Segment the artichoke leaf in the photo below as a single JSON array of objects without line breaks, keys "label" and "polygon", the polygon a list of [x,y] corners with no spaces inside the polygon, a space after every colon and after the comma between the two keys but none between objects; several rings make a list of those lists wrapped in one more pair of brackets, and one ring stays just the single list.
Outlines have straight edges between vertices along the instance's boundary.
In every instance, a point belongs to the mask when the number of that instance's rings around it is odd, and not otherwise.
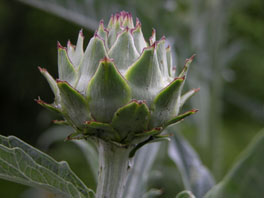
[{"label": "artichoke leaf", "polygon": [[101,122],[110,123],[112,119],[114,114],[117,110],[117,109],[126,104],[131,100],[131,91],[125,79],[121,75],[116,68],[112,60],[105,58],[100,61],[98,70],[97,71],[91,80],[88,86],[87,93],[87,97],[92,116],[96,120],[100,120]]},{"label": "artichoke leaf", "polygon": [[79,128],[82,128],[85,121],[90,120],[91,120],[90,114],[87,101],[86,101],[84,96],[83,96],[76,90],[70,86],[67,82],[58,80],[57,83],[58,86],[60,91],[61,97],[62,110],[66,118],[69,119],[68,121],[75,125]]},{"label": "artichoke leaf", "polygon": [[127,27],[124,31],[119,34],[116,41],[113,45],[109,51],[109,57],[115,60],[114,61],[114,62],[119,71],[123,74],[131,64],[135,62],[138,57],[140,56],[136,49],[132,35],[128,28]]},{"label": "artichoke leaf", "polygon": [[157,95],[153,102],[151,106],[151,112],[152,110],[151,117],[150,126],[153,128],[159,126],[161,126],[167,121],[174,115],[176,114],[177,115],[175,107],[179,97],[180,91],[181,86],[184,80],[184,78],[177,78],[172,82]]},{"label": "artichoke leaf", "polygon": [[84,55],[81,65],[80,63],[79,74],[79,79],[77,84],[76,89],[83,93],[86,91],[89,82],[92,77],[95,73],[98,67],[99,61],[105,57],[107,56],[106,48],[105,47],[104,40],[98,36],[97,32],[92,39],[90,41],[84,53]]},{"label": "artichoke leaf", "polygon": [[149,120],[149,115],[150,113],[148,108],[146,104],[142,101],[132,101],[132,102],[122,107],[115,112],[111,125],[118,131],[121,137],[121,139],[125,138],[130,135],[130,136],[134,136],[135,133],[138,133],[146,130]]},{"label": "artichoke leaf", "polygon": [[76,81],[77,76],[77,72],[76,72],[74,67],[71,62],[67,53],[66,48],[62,47],[58,41],[58,67],[59,79],[63,81],[67,81],[69,84],[74,85]]}]

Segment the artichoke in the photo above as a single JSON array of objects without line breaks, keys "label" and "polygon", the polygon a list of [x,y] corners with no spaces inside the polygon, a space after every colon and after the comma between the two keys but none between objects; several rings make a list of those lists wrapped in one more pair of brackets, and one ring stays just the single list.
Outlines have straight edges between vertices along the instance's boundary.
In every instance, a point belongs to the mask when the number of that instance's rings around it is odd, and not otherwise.
[{"label": "artichoke", "polygon": [[166,136],[160,134],[165,128],[180,121],[185,117],[194,113],[198,110],[191,110],[179,115],[180,109],[187,99],[193,95],[199,89],[194,89],[182,95],[182,89],[186,78],[186,74],[193,57],[187,60],[182,72],[175,78],[175,70],[173,66],[170,46],[166,46],[166,38],[162,37],[160,40],[156,41],[156,34],[154,29],[148,43],[146,41],[142,32],[140,21],[137,18],[135,27],[131,14],[124,11],[111,16],[110,21],[105,29],[103,20],[99,26],[84,52],[83,47],[84,36],[81,30],[75,47],[69,41],[66,48],[58,42],[58,69],[59,79],[55,80],[45,69],[39,68],[41,72],[47,80],[55,96],[55,100],[53,104],[48,104],[39,99],[36,101],[40,104],[45,107],[62,114],[65,120],[56,122],[67,124],[73,127],[75,131],[68,139],[93,137],[120,146],[134,146],[135,150],[143,145],[147,143],[164,139]]}]

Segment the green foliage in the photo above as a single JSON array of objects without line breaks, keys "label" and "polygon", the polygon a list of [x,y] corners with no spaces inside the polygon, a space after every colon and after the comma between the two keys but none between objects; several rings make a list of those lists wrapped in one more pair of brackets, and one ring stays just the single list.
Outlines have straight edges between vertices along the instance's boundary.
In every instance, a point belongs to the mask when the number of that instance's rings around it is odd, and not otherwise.
[{"label": "green foliage", "polygon": [[149,120],[149,110],[147,106],[147,105],[142,102],[133,101],[127,105],[121,108],[116,112],[112,121],[112,125],[119,133],[121,137],[121,139],[128,137],[128,142],[129,140],[129,136],[131,136],[132,137],[135,133],[142,132],[142,129],[147,131],[147,128]]},{"label": "green foliage", "polygon": [[[1,68],[2,77],[10,76],[9,80],[3,80],[1,84],[7,99],[2,98],[4,119],[1,126],[7,131],[19,132],[19,136],[24,138],[28,137],[31,142],[38,137],[38,133],[30,134],[29,131],[40,131],[36,126],[48,127],[49,120],[46,112],[37,114],[35,108],[29,105],[32,99],[39,95],[45,96],[45,100],[51,101],[51,96],[44,92],[43,82],[29,65],[42,65],[53,66],[55,56],[53,48],[45,48],[54,44],[56,39],[65,40],[73,35],[79,28],[72,28],[72,24],[68,24],[39,11],[33,11],[26,7],[14,5],[6,6],[3,0],[0,7],[0,22],[2,26],[1,38],[5,38],[1,41],[1,64],[6,66]],[[219,95],[213,99],[223,98],[224,105],[221,109],[224,113],[223,136],[216,138],[224,138],[223,151],[224,157],[220,158],[220,162],[225,168],[223,172],[229,167],[230,162],[263,124],[262,102],[263,98],[263,59],[263,15],[262,8],[263,2],[259,0],[252,0],[241,10],[244,1],[238,1],[236,11],[232,13],[232,20],[229,25],[231,36],[229,42],[239,39],[246,43],[245,49],[231,65],[236,74],[229,70],[217,69],[212,74],[214,80],[220,74],[231,83],[226,84],[223,97]],[[223,54],[225,62],[232,53],[224,50],[221,54],[213,46],[216,42],[211,42],[209,37],[216,41],[218,37],[214,34],[198,39],[192,35],[183,23],[191,22],[194,35],[202,35],[197,26],[206,33],[210,32],[210,26],[217,30],[216,26],[222,27],[217,18],[207,16],[217,16],[217,14],[210,14],[201,5],[193,4],[203,13],[196,18],[198,22],[212,20],[215,25],[193,22],[192,16],[188,12],[190,8],[189,3],[192,1],[178,1],[174,4],[169,1],[164,2],[151,1],[151,9],[149,9],[149,1],[139,2],[129,2],[129,8],[137,13],[147,26],[154,27],[161,26],[170,29],[170,35],[173,35],[178,47],[177,52],[189,55],[190,51],[194,50],[193,45],[198,41],[206,46],[210,46],[209,51],[216,52],[217,57],[208,55],[205,51],[198,51],[198,61],[202,54],[212,58],[210,64],[203,64],[210,66],[209,70],[200,66],[204,63],[197,64],[194,68],[201,71],[202,75],[198,79],[211,77],[206,75],[219,56]],[[47,6],[47,10],[76,22],[89,25],[94,24],[91,28],[96,29],[95,19],[101,18],[103,12],[107,17],[110,5],[114,4],[117,9],[126,5],[125,1],[93,1],[96,5],[92,6],[86,1],[79,0],[74,2],[83,6],[73,6],[67,1],[57,1],[68,13],[64,16],[55,9],[59,6]],[[206,86],[200,85],[203,91],[201,97],[213,97],[204,90],[213,81],[206,81]],[[6,195],[1,195],[9,189],[1,185],[0,196],[11,197],[15,190]],[[208,165],[208,157],[210,150],[201,153],[204,162]],[[30,58],[30,62],[25,62],[25,55],[20,50],[35,55]],[[185,129],[186,135],[197,142],[197,137]],[[200,109],[200,118],[206,116],[206,106]],[[78,65],[78,59],[73,55],[69,55],[75,65]],[[82,20],[76,14],[82,15],[89,12],[89,16]],[[182,38],[190,37],[195,38],[190,43]],[[41,123],[33,123],[34,117],[41,119]],[[222,14],[226,14],[220,6],[215,6]],[[148,165],[143,159],[141,171]],[[146,182],[145,176],[144,178],[137,172],[140,176],[138,181]],[[11,51],[16,53],[16,59],[10,57]],[[55,67],[49,67],[50,72],[55,74]],[[153,149],[149,149],[145,157],[149,157]],[[217,115],[219,110],[212,109],[212,113]],[[98,32],[103,39],[105,31]],[[46,103],[40,103],[44,106],[54,108]],[[33,82],[37,88],[36,94],[34,91]],[[35,2],[42,2],[35,0],[33,4],[43,5]],[[204,122],[196,122],[200,125],[204,126]],[[186,56],[179,56],[179,61]],[[215,106],[209,102],[205,101],[208,105]],[[160,131],[149,131],[157,134]],[[5,21],[5,13],[9,18]],[[41,1],[51,3],[56,1]],[[191,44],[191,49],[185,49]],[[68,45],[69,50],[74,48]],[[15,78],[17,83],[12,83]],[[72,14],[75,8],[75,16]],[[58,33],[57,37],[52,33]],[[177,177],[176,173],[171,177]],[[145,28],[146,32],[151,31]],[[167,35],[168,30],[164,29]],[[188,93],[193,94],[194,90]],[[217,126],[212,122],[213,127]],[[85,7],[82,2],[86,2]],[[191,12],[194,17],[195,13]],[[60,139],[64,138],[63,134]],[[216,11],[212,9],[212,13]],[[225,89],[229,87],[233,89]],[[179,19],[180,23],[175,18]]]},{"label": "green foliage", "polygon": [[57,162],[53,159],[47,155],[29,145],[15,137],[11,136],[8,137],[0,136],[0,178],[35,187],[40,187],[66,197],[81,197],[85,198],[89,197],[93,197],[94,194],[92,190],[86,187],[83,183],[71,170],[66,162]]},{"label": "green foliage", "polygon": [[251,197],[258,198],[262,198],[264,194],[263,184],[264,180],[263,173],[264,175],[264,162],[263,158],[264,146],[264,131],[257,135],[245,151],[241,155],[233,167],[228,173],[222,181],[211,189],[204,198],[246,198]]},{"label": "green foliage", "polygon": [[184,191],[180,193],[175,197],[178,198],[195,198],[195,196],[189,191]]},{"label": "green foliage", "polygon": [[115,63],[110,60],[106,58],[100,62],[97,70],[95,74],[92,78],[87,89],[87,97],[93,119],[103,122],[109,123],[112,119],[117,109],[128,103],[131,99],[131,90],[126,81],[122,77],[119,73],[114,64]]},{"label": "green foliage", "polygon": [[[206,192],[214,186],[214,180],[211,174],[207,168],[202,164],[197,154],[185,139],[175,132],[170,144],[168,152],[170,157],[174,162],[178,169],[182,178],[185,189],[190,190],[198,198],[203,198]],[[187,197],[187,195],[177,195],[180,197]]]},{"label": "green foliage", "polygon": [[[141,23],[137,18],[135,27],[131,13],[121,11],[111,16],[107,27],[105,28],[102,20],[99,26],[84,52],[83,47],[83,35],[81,30],[75,48],[68,42],[67,48],[62,47],[58,42],[58,56],[59,80],[54,81],[45,69],[39,69],[47,80],[53,90],[55,97],[54,105],[49,105],[39,99],[39,103],[43,106],[53,110],[55,107],[64,117],[66,122],[76,130],[68,139],[79,138],[86,138],[92,136],[110,142],[124,146],[135,146],[130,156],[133,156],[135,151],[144,145],[148,143],[169,139],[165,136],[159,136],[163,129],[179,121],[178,115],[182,106],[196,91],[182,96],[182,91],[186,75],[194,56],[187,60],[185,65],[178,77],[174,79],[174,74],[172,71],[172,66],[170,49],[165,46],[165,36],[156,42],[156,34],[154,29],[149,43],[146,42],[141,30]],[[187,117],[197,111],[191,111],[179,117]],[[137,109],[135,105],[142,107]]]}]

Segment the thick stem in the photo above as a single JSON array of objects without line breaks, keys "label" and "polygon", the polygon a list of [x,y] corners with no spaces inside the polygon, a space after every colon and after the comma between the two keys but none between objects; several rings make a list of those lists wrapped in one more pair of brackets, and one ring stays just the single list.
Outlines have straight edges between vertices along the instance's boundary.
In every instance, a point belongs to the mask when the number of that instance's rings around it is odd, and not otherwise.
[{"label": "thick stem", "polygon": [[128,178],[128,180],[125,187],[125,198],[141,198],[146,191],[147,184],[147,180],[148,180],[150,174],[149,173],[152,167],[153,163],[153,162],[156,158],[161,145],[160,143],[156,143],[154,144],[150,144],[146,145],[138,151],[137,152],[134,159],[134,165],[129,173]]},{"label": "thick stem", "polygon": [[128,171],[130,168],[130,162],[129,155],[130,149],[124,148],[119,147],[109,143],[103,141],[99,141],[99,147],[98,145],[99,155],[99,172],[97,189],[96,194],[96,198],[122,198],[122,196],[126,182]]}]

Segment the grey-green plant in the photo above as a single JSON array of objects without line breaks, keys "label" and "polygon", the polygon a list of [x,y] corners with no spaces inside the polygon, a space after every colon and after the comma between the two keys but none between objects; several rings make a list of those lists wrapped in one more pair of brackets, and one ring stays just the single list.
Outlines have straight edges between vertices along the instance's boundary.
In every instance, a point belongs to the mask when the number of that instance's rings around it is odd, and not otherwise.
[{"label": "grey-green plant", "polygon": [[[228,35],[228,20],[233,10],[246,4],[251,1],[245,0],[236,1],[218,0],[211,1],[205,0],[168,0],[164,1],[156,0],[136,0],[132,1],[128,0],[112,0],[108,1],[102,0],[93,1],[87,0],[82,0],[78,1],[68,0],[63,1],[57,0],[19,0],[21,1],[62,17],[86,28],[92,30],[96,29],[96,22],[102,18],[106,19],[110,13],[116,12],[120,8],[129,10],[141,17],[141,19],[148,22],[145,26],[149,27],[143,31],[147,32],[153,26],[159,29],[159,32],[164,32],[172,43],[178,43],[173,47],[177,51],[175,64],[181,64],[188,55],[193,51],[199,55],[196,60],[196,67],[193,68],[194,71],[192,79],[186,83],[191,87],[198,84],[201,89],[201,93],[199,97],[191,101],[193,106],[203,110],[200,115],[195,117],[197,132],[194,133],[196,146],[201,150],[202,157],[206,159],[208,166],[215,172],[217,178],[223,174],[223,165],[221,160],[224,156],[220,147],[223,146],[222,138],[222,115],[221,117],[222,102],[221,98],[223,94],[223,89],[225,81],[231,80],[233,72],[227,67],[235,56],[241,49],[242,44],[237,39],[230,43]],[[232,100],[232,98],[240,98],[241,101],[245,100],[238,94],[234,97],[228,96],[227,100],[231,100],[236,104],[240,104]],[[245,105],[239,105],[245,108],[251,106],[249,103]],[[235,91],[233,89],[229,95],[234,95]],[[252,111],[252,107],[246,111]],[[151,3],[151,9],[148,8]],[[149,150],[156,151],[153,148]],[[152,155],[156,155],[153,151]]]},{"label": "grey-green plant", "polygon": [[[93,197],[126,198],[127,194],[123,193],[124,189],[128,188],[129,180],[134,178],[132,174],[127,178],[128,173],[133,167],[133,156],[141,152],[140,148],[146,144],[162,140],[168,140],[169,136],[165,134],[170,125],[180,122],[183,118],[197,112],[193,110],[179,115],[180,109],[184,102],[195,93],[197,89],[192,90],[183,95],[181,93],[187,71],[192,58],[187,60],[182,72],[175,79],[172,68],[170,47],[166,49],[164,37],[156,41],[154,30],[149,42],[146,42],[141,31],[141,25],[138,19],[134,27],[132,16],[124,11],[112,16],[107,27],[101,22],[94,36],[90,41],[85,51],[82,50],[83,35],[80,31],[76,47],[69,42],[66,48],[58,44],[59,80],[54,80],[45,69],[40,68],[41,73],[45,76],[55,95],[55,100],[53,104],[48,104],[39,99],[36,102],[51,110],[62,114],[65,119],[56,123],[69,125],[75,130],[65,140],[78,142],[84,153],[94,153],[93,149],[87,148],[88,140],[97,144],[99,155],[99,169],[98,186],[96,192],[86,186],[72,171],[66,162],[58,162],[42,152],[13,136],[8,137],[0,136],[0,178],[35,187],[39,187],[51,191],[58,197]],[[224,179],[220,183],[213,187],[214,183],[213,178],[209,172],[202,164],[198,156],[185,139],[176,133],[172,136],[168,152],[172,161],[178,167],[185,191],[178,194],[177,197],[203,198],[224,197],[252,197],[261,198],[264,194],[262,187],[263,180],[264,162],[262,157],[264,141],[264,136],[263,132],[258,135]],[[154,197],[159,195],[161,191],[153,190],[133,197]]]},{"label": "grey-green plant", "polygon": [[40,68],[41,73],[46,77],[55,95],[55,100],[53,104],[47,104],[38,98],[37,103],[62,114],[65,120],[58,122],[71,125],[75,132],[69,136],[67,140],[92,138],[97,142],[99,154],[99,169],[98,186],[96,192],[98,198],[106,196],[113,197],[122,197],[123,191],[131,161],[137,149],[149,143],[168,139],[168,135],[160,135],[165,128],[180,121],[184,118],[198,111],[192,110],[179,115],[180,110],[183,105],[198,89],[194,89],[184,94],[181,93],[189,66],[194,57],[187,59],[183,70],[178,77],[174,77],[170,47],[166,45],[164,36],[158,41],[156,41],[155,29],[147,43],[142,33],[140,22],[137,18],[135,27],[131,14],[123,11],[111,16],[107,27],[101,22],[93,37],[84,51],[83,44],[84,37],[81,30],[76,47],[69,42],[66,49],[58,43],[58,66],[59,78],[55,81],[45,69]]},{"label": "grey-green plant", "polygon": [[[189,66],[194,56],[187,60],[180,74],[175,78],[170,47],[166,45],[166,37],[156,40],[156,33],[154,29],[148,43],[144,38],[138,18],[135,25],[131,14],[124,11],[111,16],[106,28],[102,20],[85,50],[83,50],[84,37],[82,31],[80,31],[76,47],[69,42],[65,48],[58,42],[58,69],[59,79],[55,80],[45,68],[38,68],[47,80],[55,96],[54,104],[48,104],[40,99],[36,100],[39,104],[62,115],[64,120],[56,121],[57,124],[63,124],[71,126],[75,131],[65,139],[69,140],[82,140],[91,139],[96,143],[99,154],[99,164],[98,183],[96,193],[97,198],[107,197],[112,198],[121,198],[125,187],[128,173],[132,166],[134,156],[137,150],[147,144],[169,139],[169,135],[161,134],[168,126],[179,123],[186,117],[196,113],[195,108],[180,115],[180,110],[183,105],[199,89],[193,89],[182,95],[182,90]],[[38,170],[38,181],[46,178],[41,178],[42,171]],[[70,191],[72,197],[75,192]],[[24,167],[27,169],[27,162]]]}]

